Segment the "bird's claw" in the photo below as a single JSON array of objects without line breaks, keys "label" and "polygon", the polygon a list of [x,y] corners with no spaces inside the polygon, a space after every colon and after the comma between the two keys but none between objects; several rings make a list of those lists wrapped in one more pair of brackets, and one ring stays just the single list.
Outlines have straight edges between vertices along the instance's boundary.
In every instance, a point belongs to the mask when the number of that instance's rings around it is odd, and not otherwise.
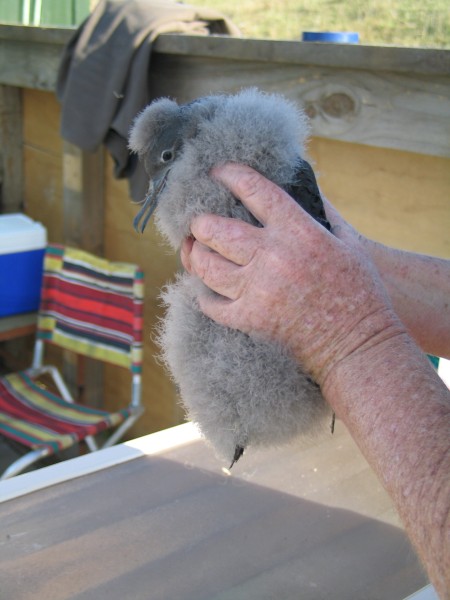
[{"label": "bird's claw", "polygon": [[230,470],[236,462],[241,458],[244,452],[244,447],[237,445],[235,448],[233,459],[229,468]]}]

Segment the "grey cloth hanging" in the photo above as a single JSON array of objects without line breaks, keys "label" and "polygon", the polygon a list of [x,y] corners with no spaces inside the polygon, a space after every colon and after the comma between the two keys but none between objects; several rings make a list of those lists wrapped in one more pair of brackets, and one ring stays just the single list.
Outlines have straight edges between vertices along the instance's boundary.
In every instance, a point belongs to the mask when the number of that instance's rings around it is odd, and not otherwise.
[{"label": "grey cloth hanging", "polygon": [[222,34],[238,35],[239,31],[229,20],[216,11],[177,3],[170,0],[100,0],[93,12],[78,29],[65,48],[59,69],[56,93],[62,105],[61,134],[63,138],[87,151],[95,151],[102,142],[107,147],[114,160],[114,173],[117,178],[129,177],[131,198],[140,202],[146,194],[148,179],[136,156],[129,154],[127,142],[130,127],[134,118],[152,99],[148,79],[151,58],[152,44],[161,33],[194,33],[199,35]]}]

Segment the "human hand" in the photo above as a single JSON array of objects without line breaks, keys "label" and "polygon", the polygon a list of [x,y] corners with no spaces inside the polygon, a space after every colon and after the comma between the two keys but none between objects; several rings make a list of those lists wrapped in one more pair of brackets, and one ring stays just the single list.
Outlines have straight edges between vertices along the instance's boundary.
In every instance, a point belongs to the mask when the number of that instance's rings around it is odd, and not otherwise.
[{"label": "human hand", "polygon": [[333,366],[353,353],[393,335],[402,329],[392,309],[376,270],[365,256],[327,231],[298,206],[284,191],[247,166],[229,164],[214,170],[213,176],[232,191],[264,227],[256,227],[238,220],[209,215],[200,215],[191,224],[192,237],[184,241],[181,257],[186,270],[199,277],[215,294],[202,294],[198,299],[201,310],[212,319],[232,328],[240,329],[250,335],[276,340],[288,347],[319,384],[323,383]]},{"label": "human hand", "polygon": [[373,254],[379,245],[372,240],[364,236],[345,220],[333,205],[322,195],[324,207],[333,234],[356,252],[359,253],[363,253],[365,257],[375,264],[373,258]]}]

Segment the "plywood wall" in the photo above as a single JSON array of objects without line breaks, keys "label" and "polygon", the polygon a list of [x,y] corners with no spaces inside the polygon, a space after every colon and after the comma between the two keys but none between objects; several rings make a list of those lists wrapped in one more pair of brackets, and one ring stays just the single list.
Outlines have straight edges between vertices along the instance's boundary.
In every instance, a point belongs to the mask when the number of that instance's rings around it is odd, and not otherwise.
[{"label": "plywood wall", "polygon": [[322,190],[348,220],[364,235],[391,246],[412,251],[450,258],[450,159],[316,138],[311,141],[309,149]]},{"label": "plywood wall", "polygon": [[63,243],[62,164],[62,141],[59,135],[59,125],[60,107],[54,95],[50,93],[33,90],[23,90],[23,109],[24,113],[23,126],[24,148],[23,147],[25,208],[26,212],[35,219],[42,222],[47,227],[48,239],[53,242]]},{"label": "plywood wall", "polygon": [[[311,141],[309,151],[323,191],[349,221],[366,235],[393,246],[450,258],[450,159],[440,158],[316,138]],[[172,278],[178,266],[177,261],[150,225],[142,236],[133,231],[132,220],[138,209],[129,200],[127,182],[113,179],[111,160],[106,158],[104,174],[105,211],[103,244],[106,258],[136,262],[142,266],[146,276],[144,371],[143,383],[146,414],[131,431],[131,436],[141,435],[179,423],[184,418],[177,402],[176,390],[155,357],[154,329],[162,313],[158,298],[161,286]],[[62,165],[62,144],[59,134],[59,106],[52,93],[28,90],[23,90],[25,199],[27,213],[47,226],[50,241],[63,242]],[[128,376],[115,368],[107,368],[105,374],[105,406],[110,409],[122,405],[129,392]]]},{"label": "plywood wall", "polygon": [[[158,353],[155,341],[157,323],[162,314],[159,298],[160,290],[175,274],[177,267],[177,259],[163,243],[151,223],[147,226],[144,234],[139,234],[133,230],[132,221],[139,208],[129,199],[127,182],[123,180],[115,180],[112,176],[112,162],[109,158],[105,163],[105,222],[104,243],[105,255],[112,260],[123,260],[137,263],[143,268],[145,275],[145,301],[144,312],[145,332],[143,380],[144,399],[147,411],[136,425],[134,431],[140,434],[165,428],[182,422],[182,413],[177,403],[176,390],[156,357]],[[119,396],[128,392],[128,383],[117,369],[106,369],[105,378],[105,394],[115,402],[119,399],[116,391],[121,390]]]}]

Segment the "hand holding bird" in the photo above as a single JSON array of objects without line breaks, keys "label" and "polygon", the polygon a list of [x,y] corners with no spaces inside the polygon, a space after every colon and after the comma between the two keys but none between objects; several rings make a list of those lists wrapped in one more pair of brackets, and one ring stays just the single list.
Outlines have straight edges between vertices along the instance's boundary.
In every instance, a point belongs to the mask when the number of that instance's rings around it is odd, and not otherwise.
[{"label": "hand holding bird", "polygon": [[188,272],[198,277],[217,294],[201,294],[198,299],[202,312],[221,324],[238,329],[255,338],[276,340],[291,352],[321,386],[332,368],[359,347],[370,322],[383,312],[387,298],[377,272],[367,257],[328,233],[298,206],[289,195],[256,172],[243,165],[228,164],[214,170],[214,176],[232,191],[264,226],[259,228],[231,219],[209,215],[198,216],[191,224],[193,237],[185,241],[182,248],[182,262]]}]

